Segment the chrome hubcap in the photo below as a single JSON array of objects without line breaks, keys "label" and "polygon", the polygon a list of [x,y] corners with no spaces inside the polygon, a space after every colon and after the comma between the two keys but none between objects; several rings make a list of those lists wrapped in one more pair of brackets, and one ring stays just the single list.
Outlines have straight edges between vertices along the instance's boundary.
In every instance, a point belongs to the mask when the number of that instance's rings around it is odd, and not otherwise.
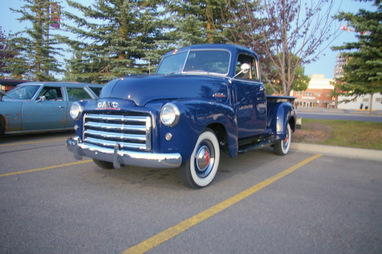
[{"label": "chrome hubcap", "polygon": [[210,162],[210,154],[208,148],[205,146],[204,146],[200,148],[196,157],[196,161],[197,167],[199,171],[205,171],[207,168]]},{"label": "chrome hubcap", "polygon": [[290,141],[290,133],[288,128],[287,131],[285,139],[283,141],[283,148],[284,150],[288,148]]},{"label": "chrome hubcap", "polygon": [[212,144],[206,143],[205,143],[200,146],[195,155],[195,167],[197,175],[202,178],[207,177],[210,173],[213,167],[214,163],[214,159],[215,155],[214,150]]}]

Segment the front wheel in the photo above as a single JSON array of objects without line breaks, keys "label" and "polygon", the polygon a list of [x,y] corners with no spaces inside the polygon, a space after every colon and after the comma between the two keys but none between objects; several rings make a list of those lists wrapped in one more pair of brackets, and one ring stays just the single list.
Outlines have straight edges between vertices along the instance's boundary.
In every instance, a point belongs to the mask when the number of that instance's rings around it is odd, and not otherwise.
[{"label": "front wheel", "polygon": [[274,145],[274,152],[279,155],[286,155],[289,151],[291,143],[291,139],[292,135],[290,124],[288,124],[286,130],[286,134],[285,139],[278,142]]},{"label": "front wheel", "polygon": [[217,172],[219,164],[220,158],[220,149],[218,140],[214,132],[210,129],[206,129],[199,137],[189,160],[179,168],[179,176],[183,183],[188,186],[196,189],[204,187],[210,184],[214,178]]}]

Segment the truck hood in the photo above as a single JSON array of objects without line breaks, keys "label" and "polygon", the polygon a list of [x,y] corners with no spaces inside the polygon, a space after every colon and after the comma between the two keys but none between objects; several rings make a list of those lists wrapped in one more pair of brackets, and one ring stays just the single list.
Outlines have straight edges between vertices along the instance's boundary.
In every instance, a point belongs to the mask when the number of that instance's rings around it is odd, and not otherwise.
[{"label": "truck hood", "polygon": [[139,76],[132,76],[115,79],[106,84],[100,95],[100,99],[109,98],[115,98],[133,100],[137,106],[143,106],[151,101],[158,100],[185,99],[190,99],[195,98],[200,99],[225,101],[228,97],[227,88],[227,84],[228,78],[224,77],[214,76],[178,75],[143,75]]}]

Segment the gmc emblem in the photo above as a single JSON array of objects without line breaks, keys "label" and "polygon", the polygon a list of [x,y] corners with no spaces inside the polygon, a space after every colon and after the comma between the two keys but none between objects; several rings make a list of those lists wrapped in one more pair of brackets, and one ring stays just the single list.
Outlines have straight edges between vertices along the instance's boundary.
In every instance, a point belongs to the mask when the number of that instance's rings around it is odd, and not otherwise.
[{"label": "gmc emblem", "polygon": [[97,104],[97,108],[95,109],[106,109],[115,110],[119,110],[119,109],[118,105],[119,106],[118,102],[112,102],[105,101],[101,102],[98,102]]}]

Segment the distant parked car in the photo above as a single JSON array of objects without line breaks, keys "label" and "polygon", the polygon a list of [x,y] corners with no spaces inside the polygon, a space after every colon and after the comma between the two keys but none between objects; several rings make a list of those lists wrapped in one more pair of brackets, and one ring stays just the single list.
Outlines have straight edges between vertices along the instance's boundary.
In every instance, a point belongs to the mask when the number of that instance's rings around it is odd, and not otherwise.
[{"label": "distant parked car", "polygon": [[[27,80],[11,79],[0,79],[0,86],[1,84],[0,92],[3,93],[7,92],[11,90],[17,86],[19,84],[26,82],[32,82]],[[1,99],[1,94],[0,97]]]},{"label": "distant parked car", "polygon": [[90,100],[97,99],[103,85],[97,84],[69,82],[27,82],[19,85],[14,89],[4,94],[0,94],[0,134],[20,133],[29,132],[38,132],[56,130],[68,130],[73,128],[74,122],[70,116],[69,112],[72,102],[80,100]]}]

